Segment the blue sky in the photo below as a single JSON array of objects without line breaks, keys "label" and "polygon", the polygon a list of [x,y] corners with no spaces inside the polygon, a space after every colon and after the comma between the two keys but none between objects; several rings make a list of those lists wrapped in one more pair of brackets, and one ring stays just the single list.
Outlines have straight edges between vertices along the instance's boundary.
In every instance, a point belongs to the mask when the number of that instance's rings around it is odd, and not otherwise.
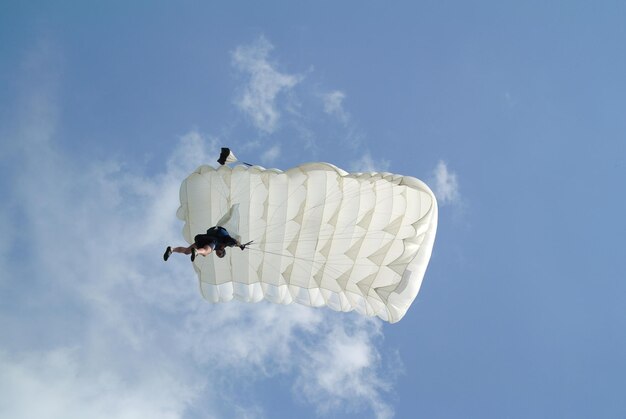
[{"label": "blue sky", "polygon": [[[322,417],[431,418],[626,417],[626,266],[623,239],[625,234],[626,124],[626,7],[620,2],[395,2],[390,5],[379,2],[233,2],[224,5],[192,2],[84,2],[1,2],[0,7],[0,396],[0,416],[15,418],[313,418]],[[297,306],[231,303],[212,306],[201,298],[194,270],[183,257],[164,264],[161,257],[165,244],[182,241],[180,221],[175,217],[180,182],[200,164],[213,163],[221,146],[231,146],[242,160],[285,169],[307,161],[327,161],[349,170],[386,170],[423,179],[434,189],[440,202],[439,228],[432,259],[419,295],[403,320],[392,325],[359,316]]]}]

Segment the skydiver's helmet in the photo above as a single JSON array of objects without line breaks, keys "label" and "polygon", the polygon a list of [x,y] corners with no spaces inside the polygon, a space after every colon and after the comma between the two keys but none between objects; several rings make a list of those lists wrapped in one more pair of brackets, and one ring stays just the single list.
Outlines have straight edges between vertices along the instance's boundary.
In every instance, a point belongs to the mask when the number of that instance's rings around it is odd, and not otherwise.
[{"label": "skydiver's helmet", "polygon": [[216,248],[215,253],[219,258],[223,258],[225,255],[225,250],[223,249],[217,249]]}]

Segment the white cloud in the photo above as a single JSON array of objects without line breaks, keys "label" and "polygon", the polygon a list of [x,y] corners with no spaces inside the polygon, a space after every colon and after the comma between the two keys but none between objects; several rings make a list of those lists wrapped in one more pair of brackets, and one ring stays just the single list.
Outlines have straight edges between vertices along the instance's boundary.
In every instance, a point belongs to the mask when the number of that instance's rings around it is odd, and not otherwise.
[{"label": "white cloud", "polygon": [[274,46],[264,37],[260,37],[253,44],[237,47],[232,54],[233,65],[240,71],[247,74],[249,78],[245,87],[236,100],[236,106],[251,118],[255,127],[264,133],[271,133],[276,130],[280,114],[276,101],[279,94],[288,92],[301,80],[301,76],[280,73],[269,60],[269,54]]},{"label": "white cloud", "polygon": [[344,123],[348,123],[349,115],[345,110],[343,106],[343,102],[346,96],[344,92],[337,90],[323,94],[322,93],[322,97],[324,108],[324,112],[330,115],[334,116]]},{"label": "white cloud", "polygon": [[350,163],[350,170],[357,172],[384,172],[388,170],[390,165],[390,161],[383,159],[379,159],[377,160],[373,159],[369,151],[367,151],[358,159]]},{"label": "white cloud", "polygon": [[264,303],[254,305],[234,302],[223,305],[223,310],[211,311],[211,323],[206,323],[208,312],[188,316],[183,335],[202,332],[193,339],[180,339],[195,346],[189,349],[198,364],[217,364],[217,368],[232,374],[240,380],[246,381],[260,372],[265,376],[291,373],[295,375],[294,397],[303,402],[312,404],[321,415],[336,413],[344,410],[363,411],[370,408],[379,419],[392,417],[393,410],[384,400],[383,395],[392,389],[389,377],[394,377],[397,371],[385,371],[381,364],[381,356],[376,347],[376,340],[382,337],[380,321],[351,314],[346,316],[326,309],[314,310],[299,305],[283,306]]},{"label": "white cloud", "polygon": [[261,162],[265,165],[269,165],[273,164],[280,155],[281,151],[280,145],[276,144],[263,152],[261,155]]},{"label": "white cloud", "polygon": [[[380,417],[387,417],[391,408],[382,401],[389,386],[384,382],[376,340],[380,333],[380,321],[298,306],[232,303],[213,306],[200,298],[194,273],[187,258],[173,258],[165,264],[160,257],[166,244],[181,240],[181,224],[175,217],[180,181],[202,163],[213,162],[218,153],[217,143],[194,131],[182,137],[161,173],[145,176],[142,167],[114,160],[103,161],[75,158],[55,146],[57,105],[52,94],[30,96],[27,91],[21,127],[10,140],[21,145],[10,168],[16,185],[7,198],[15,202],[21,216],[0,223],[16,225],[22,236],[46,244],[38,251],[22,255],[23,259],[7,260],[5,274],[15,280],[5,284],[17,300],[35,308],[27,317],[11,312],[8,304],[0,305],[0,320],[4,336],[0,358],[0,407],[0,416],[55,418],[94,417],[179,418],[191,411],[207,416],[227,417],[225,400],[237,399],[237,389],[247,387],[246,400],[235,400],[241,415],[260,418],[264,414],[249,386],[279,373],[291,377],[302,391],[302,402],[313,404],[320,412],[371,409]],[[341,362],[337,362],[330,351],[336,351]],[[32,394],[37,394],[37,403],[32,403]],[[49,71],[44,64],[38,71]]]},{"label": "white cloud", "polygon": [[457,204],[461,198],[459,191],[459,184],[455,173],[449,170],[447,164],[441,159],[437,164],[437,166],[433,172],[434,180],[434,192],[440,205]]},{"label": "white cloud", "polygon": [[375,372],[380,362],[380,355],[373,348],[372,340],[380,333],[380,323],[366,319],[361,319],[351,328],[347,328],[343,325],[333,325],[328,332],[328,338],[319,346],[309,349],[310,362],[302,364],[302,372],[296,388],[307,399],[317,406],[319,412],[325,414],[345,404],[354,409],[358,409],[360,403],[367,402],[377,418],[382,419],[393,417],[393,410],[381,397],[381,392],[389,391],[390,383]]},{"label": "white cloud", "polygon": [[87,374],[77,359],[74,349],[58,349],[51,352],[22,354],[12,357],[0,352],[0,415],[7,418],[80,419],[88,417],[94,419],[125,418],[147,418],[164,419],[179,418],[196,391],[185,383],[177,380],[157,368],[146,374],[140,386],[115,372],[103,369]]}]

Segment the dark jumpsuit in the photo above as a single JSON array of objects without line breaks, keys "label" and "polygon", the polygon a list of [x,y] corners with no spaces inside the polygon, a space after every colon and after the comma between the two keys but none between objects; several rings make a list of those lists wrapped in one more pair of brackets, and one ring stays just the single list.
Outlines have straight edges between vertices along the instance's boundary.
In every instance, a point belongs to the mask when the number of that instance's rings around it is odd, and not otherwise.
[{"label": "dark jumpsuit", "polygon": [[199,234],[194,237],[194,243],[198,249],[208,246],[213,250],[217,249],[223,249],[226,247],[232,247],[237,245],[237,241],[231,237],[225,228],[218,226],[208,228],[206,234]]}]

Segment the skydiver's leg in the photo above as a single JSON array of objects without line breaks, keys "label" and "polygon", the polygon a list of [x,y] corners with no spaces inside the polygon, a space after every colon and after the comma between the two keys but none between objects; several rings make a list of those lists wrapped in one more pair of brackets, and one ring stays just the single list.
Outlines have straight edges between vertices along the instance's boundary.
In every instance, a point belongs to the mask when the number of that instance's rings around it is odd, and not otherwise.
[{"label": "skydiver's leg", "polygon": [[173,247],[168,246],[163,256],[163,258],[166,262],[168,260],[172,253],[181,253],[187,255],[191,254],[193,249],[197,246],[193,243],[191,246],[187,247],[180,247],[182,246],[171,248]]},{"label": "skydiver's leg", "polygon": [[172,248],[172,252],[179,253],[181,253],[187,255],[191,254],[192,250],[192,249],[196,247],[195,244],[190,245],[192,246],[186,247],[178,247]]},{"label": "skydiver's leg", "polygon": [[212,253],[213,249],[209,246],[208,245],[204,247],[197,249],[197,253],[203,256],[206,256]]},{"label": "skydiver's leg", "polygon": [[199,254],[203,256],[206,256],[211,253],[213,249],[208,245],[204,247],[200,248],[196,248],[198,247],[194,245],[192,246],[191,255],[191,262],[195,261],[196,256]]}]

